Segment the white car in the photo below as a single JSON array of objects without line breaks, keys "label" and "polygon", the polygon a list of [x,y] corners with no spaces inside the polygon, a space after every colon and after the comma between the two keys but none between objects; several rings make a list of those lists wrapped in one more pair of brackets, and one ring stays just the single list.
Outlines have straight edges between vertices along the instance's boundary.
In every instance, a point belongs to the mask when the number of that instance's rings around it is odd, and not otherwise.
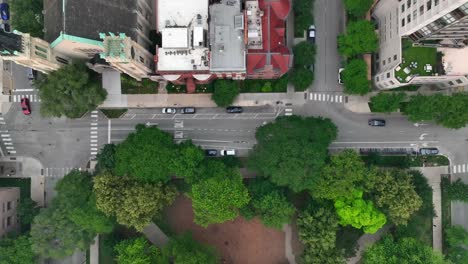
[{"label": "white car", "polygon": [[339,84],[343,84],[344,83],[342,79],[342,73],[344,70],[344,68],[339,68],[338,76],[338,80]]},{"label": "white car", "polygon": [[175,108],[163,108],[162,111],[162,113],[167,114],[175,114],[177,113],[177,109]]},{"label": "white car", "polygon": [[221,156],[234,156],[236,155],[236,151],[233,149],[230,149],[226,150],[221,150],[220,153]]}]

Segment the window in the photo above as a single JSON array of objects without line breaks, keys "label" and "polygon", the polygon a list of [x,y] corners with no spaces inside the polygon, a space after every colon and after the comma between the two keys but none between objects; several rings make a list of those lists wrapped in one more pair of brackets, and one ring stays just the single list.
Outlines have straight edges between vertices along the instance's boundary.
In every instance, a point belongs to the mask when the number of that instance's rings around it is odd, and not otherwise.
[{"label": "window", "polygon": [[139,56],[140,61],[141,63],[145,63],[145,61],[143,57]]},{"label": "window", "polygon": [[427,35],[431,33],[431,31],[427,28],[429,27],[423,27],[421,30],[424,35]]},{"label": "window", "polygon": [[380,78],[378,76],[377,75],[376,80],[378,83]]},{"label": "window", "polygon": [[451,81],[450,81],[447,83],[451,86],[455,84]]},{"label": "window", "polygon": [[462,84],[464,82],[460,79],[458,79],[455,81],[459,84]]},{"label": "window", "polygon": [[410,8],[411,6],[411,0],[407,0],[407,8]]},{"label": "window", "polygon": [[468,3],[466,3],[459,8],[463,13],[468,14]]},{"label": "window", "polygon": [[9,200],[7,203],[7,211],[11,210],[11,203]]},{"label": "window", "polygon": [[430,1],[427,1],[427,10],[429,11],[431,9],[432,5],[432,0],[428,0]]},{"label": "window", "polygon": [[407,17],[407,23],[410,23],[411,21],[411,17],[410,13]]},{"label": "window", "polygon": [[387,78],[390,78],[390,73],[388,71],[387,75]]},{"label": "window", "polygon": [[7,227],[11,225],[11,217],[7,217],[7,221],[6,225]]},{"label": "window", "polygon": [[393,58],[395,62],[397,59],[397,55],[395,54]]},{"label": "window", "polygon": [[414,10],[413,13],[413,20],[415,20],[417,16],[417,10]]},{"label": "window", "polygon": [[382,62],[383,66],[387,65],[386,64],[386,61],[384,59]]},{"label": "window", "polygon": [[448,14],[447,14],[441,18],[448,24],[452,23],[456,20],[455,19],[450,13]]},{"label": "window", "polygon": [[65,59],[57,56],[56,58],[55,56],[56,61],[57,61],[64,64],[68,64],[68,60]]},{"label": "window", "polygon": [[405,19],[402,19],[401,24],[402,27],[406,26],[405,25]]},{"label": "window", "polygon": [[47,59],[47,55],[43,53],[36,51],[35,50],[35,55],[36,55],[45,59]]},{"label": "window", "polygon": [[439,4],[439,0],[434,0],[434,6],[437,6]]},{"label": "window", "polygon": [[405,4],[401,5],[401,12],[403,13],[405,10]]},{"label": "window", "polygon": [[35,45],[35,49],[40,51],[44,53],[47,53],[47,49],[39,46]]},{"label": "window", "polygon": [[419,9],[420,16],[421,15],[425,14],[424,13],[424,5],[421,5]]},{"label": "window", "polygon": [[392,85],[396,84],[391,80],[388,82]]}]

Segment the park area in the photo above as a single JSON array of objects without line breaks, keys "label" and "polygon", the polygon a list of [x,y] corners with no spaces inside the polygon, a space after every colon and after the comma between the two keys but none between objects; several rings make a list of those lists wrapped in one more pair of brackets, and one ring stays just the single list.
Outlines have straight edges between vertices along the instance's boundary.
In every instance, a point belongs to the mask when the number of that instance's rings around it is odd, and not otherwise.
[{"label": "park area", "polygon": [[190,198],[180,195],[170,207],[166,208],[164,215],[171,230],[176,234],[180,234],[186,231],[191,231],[194,239],[202,243],[215,247],[221,259],[225,261],[220,263],[239,264],[279,264],[288,263],[285,254],[285,234],[280,230],[271,229],[265,227],[257,217],[251,221],[247,221],[243,218],[239,217],[234,220],[219,224],[210,225],[206,229],[193,223],[194,216]]}]

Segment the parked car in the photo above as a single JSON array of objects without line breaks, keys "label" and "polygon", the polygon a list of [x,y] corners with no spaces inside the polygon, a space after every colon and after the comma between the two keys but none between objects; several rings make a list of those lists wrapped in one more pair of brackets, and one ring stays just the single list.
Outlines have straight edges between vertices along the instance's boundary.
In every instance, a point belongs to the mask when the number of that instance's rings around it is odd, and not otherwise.
[{"label": "parked car", "polygon": [[344,70],[344,68],[339,68],[338,76],[338,80],[339,84],[344,84],[342,77],[342,73]]},{"label": "parked car", "polygon": [[196,113],[196,109],[193,107],[185,107],[181,109],[181,113],[184,114],[194,114]]},{"label": "parked car", "polygon": [[368,126],[373,126],[382,127],[386,125],[386,121],[382,119],[372,119],[368,120]]},{"label": "parked car", "polygon": [[27,76],[29,80],[35,80],[36,78],[37,72],[31,68],[27,68]]},{"label": "parked car", "polygon": [[236,155],[236,151],[233,149],[230,149],[226,150],[221,150],[220,153],[221,156],[234,156]]},{"label": "parked car", "polygon": [[5,21],[9,20],[10,16],[9,9],[9,5],[6,3],[1,3],[0,6],[0,13],[1,19]]},{"label": "parked car", "polygon": [[6,32],[10,32],[11,30],[10,25],[8,24],[0,24],[0,28],[4,30]]},{"label": "parked car", "polygon": [[31,113],[31,110],[29,100],[28,98],[21,98],[21,106],[23,114],[28,115],[32,114]]},{"label": "parked car", "polygon": [[243,112],[243,108],[238,106],[230,106],[226,108],[226,112],[229,113],[241,113]]},{"label": "parked car", "polygon": [[208,156],[212,157],[217,156],[218,152],[216,149],[209,149],[205,150],[206,157],[207,156]]},{"label": "parked car", "polygon": [[162,108],[162,113],[167,114],[175,114],[177,113],[177,109],[175,108]]},{"label": "parked car", "polygon": [[311,27],[310,25],[307,31],[307,40],[313,43],[315,43],[316,34],[316,30],[315,25],[311,25]]},{"label": "parked car", "polygon": [[424,155],[435,155],[439,154],[439,150],[436,148],[420,148],[419,150],[419,154]]}]

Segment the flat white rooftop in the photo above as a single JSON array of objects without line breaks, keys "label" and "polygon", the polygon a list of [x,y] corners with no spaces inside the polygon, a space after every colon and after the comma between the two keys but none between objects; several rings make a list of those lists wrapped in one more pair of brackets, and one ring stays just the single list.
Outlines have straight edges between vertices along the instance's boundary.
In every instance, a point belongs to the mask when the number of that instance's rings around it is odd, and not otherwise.
[{"label": "flat white rooftop", "polygon": [[207,21],[208,15],[208,0],[157,0],[157,24],[159,32],[163,28],[168,27],[181,26],[179,27],[188,26],[200,14],[202,21]]},{"label": "flat white rooftop", "polygon": [[158,49],[158,54],[157,71],[204,71],[209,70],[208,53],[209,53],[208,48],[182,49],[163,49]]},{"label": "flat white rooftop", "polygon": [[189,46],[188,40],[189,42],[188,28],[184,27],[182,28],[164,28],[161,30],[162,34],[162,47],[166,49],[175,48],[188,48]]}]

